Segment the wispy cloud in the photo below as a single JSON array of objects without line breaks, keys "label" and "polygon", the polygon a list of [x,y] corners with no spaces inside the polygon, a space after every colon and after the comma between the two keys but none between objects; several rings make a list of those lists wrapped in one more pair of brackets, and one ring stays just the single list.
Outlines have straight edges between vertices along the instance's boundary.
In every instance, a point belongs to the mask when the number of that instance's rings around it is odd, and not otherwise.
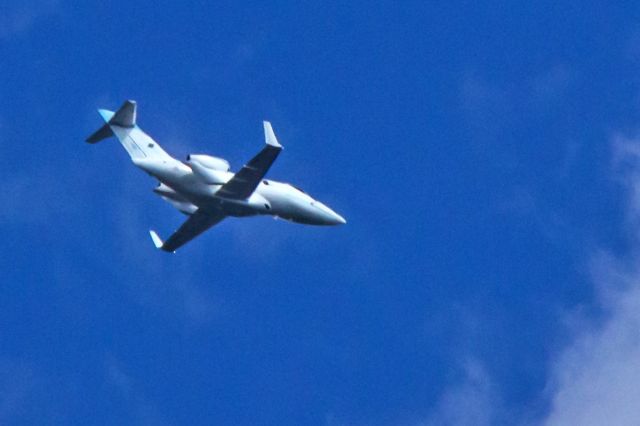
[{"label": "wispy cloud", "polygon": [[115,388],[131,410],[131,419],[135,424],[148,425],[165,425],[170,424],[165,417],[160,411],[156,404],[152,403],[139,386],[135,379],[130,374],[126,373],[118,361],[114,357],[109,357],[106,361],[106,378],[108,383]]},{"label": "wispy cloud", "polygon": [[[117,184],[117,190],[104,189],[103,217],[110,218],[109,227],[96,236],[109,241],[108,256],[92,258],[96,262],[101,262],[100,269],[115,283],[121,283],[133,301],[147,309],[164,314],[188,328],[207,326],[222,312],[225,305],[224,298],[216,293],[216,284],[221,279],[211,268],[211,253],[195,250],[186,253],[182,251],[175,255],[160,252],[154,248],[148,233],[148,228],[155,227],[166,237],[187,218],[150,192],[156,182],[147,178],[121,155],[115,162],[119,164],[118,169],[120,173],[114,180]],[[204,270],[193,265],[208,265]],[[104,236],[111,231],[111,239]],[[114,268],[114,263],[120,267]]]},{"label": "wispy cloud", "polygon": [[[596,293],[595,309],[590,309],[587,315],[583,306],[577,306],[568,316],[567,326],[571,335],[568,345],[552,359],[546,387],[542,398],[549,403],[547,412],[533,421],[525,409],[516,414],[516,424],[571,425],[599,425],[603,424],[636,425],[640,415],[640,137],[616,135],[612,138],[613,176],[627,191],[626,220],[622,225],[630,237],[630,247],[624,254],[614,254],[606,250],[594,253],[590,261],[592,282]],[[499,391],[486,370],[477,361],[466,366],[466,378],[444,391],[425,425],[501,424],[510,411],[502,405]],[[481,81],[470,79],[463,86],[463,98],[468,111],[478,109],[491,111],[510,98],[505,91],[487,86]],[[571,80],[570,70],[561,66],[534,80],[530,86],[533,99],[544,103],[553,102],[557,95],[567,90]],[[527,209],[534,208],[533,200],[525,196],[515,207]],[[575,147],[570,147],[567,163],[573,162]]]},{"label": "wispy cloud", "polygon": [[484,79],[474,75],[468,75],[461,83],[459,95],[462,109],[467,123],[474,135],[492,138],[501,132],[509,124],[507,121],[510,116],[508,113],[511,107],[512,99],[511,100],[512,93],[504,87],[492,84]]},{"label": "wispy cloud", "polygon": [[[121,282],[126,282],[134,297],[143,305],[169,313],[185,320],[192,325],[203,325],[211,321],[218,311],[220,305],[219,301],[214,301],[211,297],[197,282],[207,278],[207,274],[198,276],[197,268],[193,268],[193,264],[203,264],[202,255],[192,253],[188,256],[172,256],[153,249],[147,233],[149,223],[144,221],[145,211],[151,207],[132,199],[134,191],[131,187],[133,176],[129,174],[128,182],[125,186],[114,212],[118,226],[115,231],[119,249],[120,262],[128,266],[124,269],[135,276],[119,277]],[[136,184],[140,185],[140,179],[134,179]],[[134,192],[139,193],[140,188]]]},{"label": "wispy cloud", "polygon": [[593,262],[593,278],[604,320],[596,324],[586,321],[578,322],[574,340],[555,361],[549,387],[551,402],[550,411],[542,423],[546,425],[600,425],[604,424],[635,425],[640,417],[640,266],[640,236],[640,138],[628,138],[616,135],[613,142],[616,175],[628,190],[628,228],[632,237],[633,247],[626,257],[617,257],[606,252],[595,254]]},{"label": "wispy cloud", "polygon": [[566,93],[575,77],[572,70],[566,65],[561,63],[553,66],[544,73],[534,76],[533,80],[529,83],[528,94],[536,107],[543,108],[548,108],[557,103],[565,97]]},{"label": "wispy cloud", "polygon": [[459,98],[464,120],[478,140],[485,138],[493,138],[508,130],[519,120],[519,116],[543,116],[547,114],[563,101],[567,99],[567,94],[575,81],[577,77],[573,69],[565,64],[557,63],[538,73],[509,82],[496,83],[476,73],[469,73],[462,79],[459,90]]},{"label": "wispy cloud", "polygon": [[58,0],[29,0],[18,2],[14,5],[8,5],[0,6],[0,41],[25,33],[32,29],[38,21],[56,12],[60,4]]},{"label": "wispy cloud", "polygon": [[443,393],[433,412],[426,422],[420,423],[420,426],[448,426],[452,425],[461,426],[480,426],[496,424],[500,404],[494,385],[483,366],[479,361],[471,359],[464,364],[464,379],[459,383],[453,385]]},{"label": "wispy cloud", "polygon": [[22,173],[7,177],[0,184],[0,192],[12,195],[5,198],[0,206],[0,227],[7,226],[43,224],[51,219],[51,215],[61,215],[70,211],[72,204],[72,197],[62,192],[52,191],[47,185],[50,181],[47,177],[52,175],[46,170],[34,170],[32,174],[26,174]]}]

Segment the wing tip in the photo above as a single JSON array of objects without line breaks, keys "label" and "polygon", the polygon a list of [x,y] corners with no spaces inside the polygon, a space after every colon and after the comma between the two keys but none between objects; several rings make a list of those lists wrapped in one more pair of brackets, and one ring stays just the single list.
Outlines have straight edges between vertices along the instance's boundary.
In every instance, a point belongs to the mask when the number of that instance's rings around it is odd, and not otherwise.
[{"label": "wing tip", "polygon": [[265,120],[263,123],[264,130],[265,136],[265,140],[266,144],[274,147],[282,149],[283,147],[278,141],[273,130],[272,126],[270,122]]},{"label": "wing tip", "polygon": [[149,230],[150,235],[152,240],[154,244],[157,249],[162,249],[162,248],[164,244],[160,237],[158,235],[154,230]]}]

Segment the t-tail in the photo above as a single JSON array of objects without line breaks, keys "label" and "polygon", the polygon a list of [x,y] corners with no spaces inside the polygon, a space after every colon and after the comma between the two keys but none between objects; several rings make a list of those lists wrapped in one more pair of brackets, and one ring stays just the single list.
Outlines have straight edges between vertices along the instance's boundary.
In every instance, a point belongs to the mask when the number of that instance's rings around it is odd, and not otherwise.
[{"label": "t-tail", "polygon": [[104,109],[97,110],[105,121],[103,126],[85,140],[93,144],[115,135],[133,160],[139,159],[166,158],[171,158],[153,139],[138,127],[136,123],[137,113],[137,103],[132,100],[128,100],[115,112]]}]

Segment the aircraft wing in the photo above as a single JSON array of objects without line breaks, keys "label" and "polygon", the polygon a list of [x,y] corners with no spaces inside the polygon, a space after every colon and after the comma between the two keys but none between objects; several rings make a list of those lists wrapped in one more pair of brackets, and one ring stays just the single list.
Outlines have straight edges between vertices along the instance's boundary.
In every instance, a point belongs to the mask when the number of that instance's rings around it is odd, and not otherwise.
[{"label": "aircraft wing", "polygon": [[170,252],[174,252],[179,248],[210,228],[221,221],[226,217],[224,214],[212,214],[199,209],[189,217],[171,237],[164,243],[154,231],[150,231],[151,237],[156,247],[164,251]]},{"label": "aircraft wing", "polygon": [[216,195],[226,198],[237,199],[242,200],[247,198],[252,194],[263,178],[283,148],[278,142],[276,138],[270,123],[266,121],[263,123],[264,127],[266,147],[252,159],[225,184],[217,191]]}]

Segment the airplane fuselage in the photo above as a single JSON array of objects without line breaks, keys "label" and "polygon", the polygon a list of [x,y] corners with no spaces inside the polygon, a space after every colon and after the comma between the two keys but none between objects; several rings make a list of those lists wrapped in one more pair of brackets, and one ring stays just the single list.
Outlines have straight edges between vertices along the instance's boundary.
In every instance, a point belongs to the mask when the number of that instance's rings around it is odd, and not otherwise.
[{"label": "airplane fuselage", "polygon": [[[163,183],[155,191],[161,195],[177,203],[182,203],[181,211],[189,214],[198,207],[214,214],[221,212],[228,216],[242,217],[260,215],[269,215],[298,223],[314,225],[336,225],[345,223],[345,219],[323,204],[302,191],[289,184],[266,179],[262,180],[253,193],[245,200],[230,199],[217,195],[219,189],[233,177],[234,173],[221,170],[207,170],[207,180],[193,170],[199,165],[187,164],[172,158],[173,159],[147,159],[133,160],[134,164]],[[192,209],[189,205],[196,206]]]}]

